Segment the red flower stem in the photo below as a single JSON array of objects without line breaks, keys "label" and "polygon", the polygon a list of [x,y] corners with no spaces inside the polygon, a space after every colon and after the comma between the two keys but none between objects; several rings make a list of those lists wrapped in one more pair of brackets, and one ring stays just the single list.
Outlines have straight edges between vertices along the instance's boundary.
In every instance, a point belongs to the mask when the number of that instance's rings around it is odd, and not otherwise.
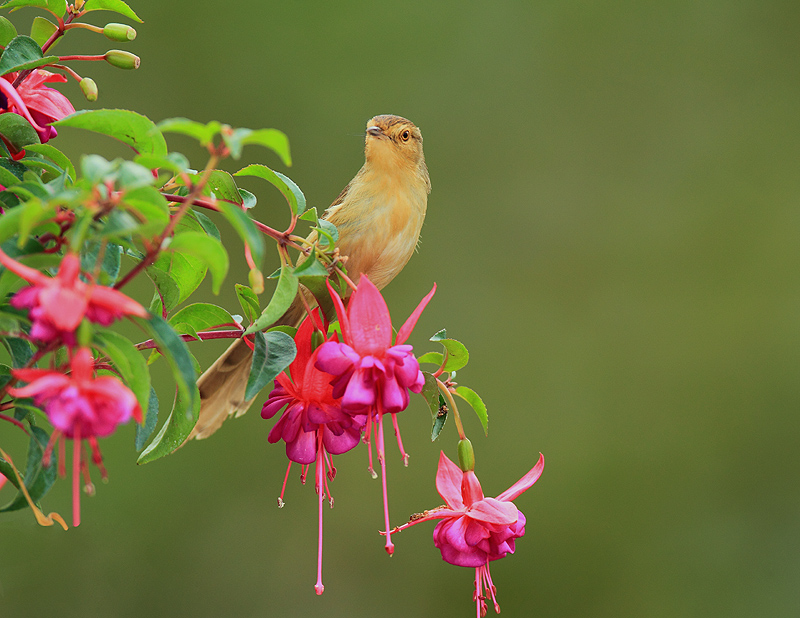
[{"label": "red flower stem", "polygon": [[460,440],[466,439],[466,436],[457,406],[450,390],[437,378],[436,379],[437,384],[441,393],[443,393],[453,413],[453,416],[459,436]]},{"label": "red flower stem", "polygon": [[30,436],[29,432],[26,429],[23,423],[12,417],[7,416],[3,414],[0,414],[0,419],[5,420],[17,426],[21,429],[28,435]]},{"label": "red flower stem", "polygon": [[[64,35],[68,25],[75,19],[81,16],[85,11],[80,11],[76,13],[70,13],[65,21],[61,19],[63,18],[56,16],[58,23],[58,27],[41,47],[43,54],[46,54],[47,51],[55,42],[59,38]],[[21,72],[15,79],[12,85],[15,89],[34,69],[28,69]]]},{"label": "red flower stem", "polygon": [[293,462],[290,460],[287,468],[284,480],[282,486],[280,495],[277,502],[278,508],[282,508],[285,504],[283,499],[285,492],[286,487],[291,470]]},{"label": "red flower stem", "polygon": [[65,65],[56,64],[43,65],[49,68],[53,68],[64,71],[70,74],[75,80],[80,82],[83,78],[71,68]]},{"label": "red flower stem", "polygon": [[397,421],[397,417],[396,413],[392,413],[391,416],[394,430],[403,462],[405,467],[408,467],[409,456],[404,449],[399,428]]},{"label": "red flower stem", "polygon": [[391,540],[391,532],[388,508],[388,499],[386,471],[383,425],[383,414],[379,414],[377,424],[377,449],[378,457],[381,469],[384,515],[385,521],[386,539],[385,550],[391,556],[394,551],[394,545]]},{"label": "red flower stem", "polygon": [[64,26],[64,31],[71,29],[77,28],[81,28],[86,29],[99,34],[103,34],[103,28],[86,23],[76,23],[72,24],[68,24]]},{"label": "red flower stem", "polygon": [[105,60],[105,55],[74,55],[70,56],[59,56],[59,62],[72,61],[98,61]]},{"label": "red flower stem", "polygon": [[324,464],[323,457],[324,449],[322,441],[322,431],[318,428],[317,433],[318,437],[316,469],[316,482],[318,497],[318,555],[317,580],[315,586],[315,591],[317,595],[321,595],[324,591],[324,586],[322,582],[322,561],[323,539],[323,517],[324,487]]},{"label": "red flower stem", "polygon": [[[242,330],[225,330],[223,331],[206,331],[198,332],[197,334],[200,340],[227,339],[240,338],[241,336]],[[134,347],[139,350],[153,349],[158,347],[156,342],[152,339],[135,345]],[[197,339],[192,335],[184,334],[179,336],[186,342],[197,341]]]},{"label": "red flower stem", "polygon": [[334,269],[337,273],[347,284],[353,291],[357,291],[357,285],[337,266],[335,266]]},{"label": "red flower stem", "polygon": [[76,424],[73,439],[73,526],[76,527],[80,525],[80,467],[81,454],[80,431],[80,423]]}]

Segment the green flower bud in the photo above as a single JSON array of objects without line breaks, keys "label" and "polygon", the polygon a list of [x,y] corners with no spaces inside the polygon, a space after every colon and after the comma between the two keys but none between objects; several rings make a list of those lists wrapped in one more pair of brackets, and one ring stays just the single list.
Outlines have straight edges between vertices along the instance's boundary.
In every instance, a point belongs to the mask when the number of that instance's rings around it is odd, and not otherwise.
[{"label": "green flower bud", "polygon": [[88,101],[93,102],[97,100],[98,94],[98,89],[96,84],[92,78],[84,77],[80,82],[80,87],[85,97]]},{"label": "green flower bud", "polygon": [[115,23],[108,23],[103,29],[103,34],[111,40],[122,42],[133,41],[136,37],[137,33],[135,29],[127,24]]},{"label": "green flower bud", "polygon": [[129,52],[118,50],[110,50],[104,55],[104,59],[110,64],[118,68],[129,70],[138,68],[140,64],[140,60],[139,57]]},{"label": "green flower bud", "polygon": [[256,294],[261,294],[264,290],[264,279],[263,275],[260,270],[254,269],[249,270],[249,282],[250,286]]},{"label": "green flower bud", "polygon": [[457,452],[458,450],[459,467],[465,472],[474,470],[475,460],[473,448],[470,441],[466,438],[459,440]]}]

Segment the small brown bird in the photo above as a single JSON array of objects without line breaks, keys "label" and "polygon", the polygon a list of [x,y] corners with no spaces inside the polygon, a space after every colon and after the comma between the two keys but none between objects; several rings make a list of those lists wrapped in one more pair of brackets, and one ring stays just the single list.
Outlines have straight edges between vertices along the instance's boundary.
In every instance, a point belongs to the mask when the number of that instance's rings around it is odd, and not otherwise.
[{"label": "small brown bird", "polygon": [[[424,158],[421,131],[407,119],[392,115],[379,115],[367,122],[365,142],[365,163],[353,179],[324,213],[323,218],[336,226],[339,233],[338,247],[341,255],[349,257],[346,263],[348,274],[355,283],[363,273],[380,289],[386,285],[401,271],[415,250],[426,212],[431,185]],[[240,338],[199,378],[198,385],[202,402],[198,421],[189,438],[203,439],[214,433],[229,415],[239,416],[245,413],[254,400],[245,401],[244,396],[252,359],[252,351]],[[297,325],[303,316],[303,305],[296,302],[276,324]]]}]

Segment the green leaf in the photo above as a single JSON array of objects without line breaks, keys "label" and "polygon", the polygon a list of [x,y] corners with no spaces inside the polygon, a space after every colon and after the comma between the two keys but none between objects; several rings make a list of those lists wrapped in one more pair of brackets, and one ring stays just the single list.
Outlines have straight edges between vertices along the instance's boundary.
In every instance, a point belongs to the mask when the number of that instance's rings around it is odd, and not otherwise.
[{"label": "green leaf", "polygon": [[[209,175],[207,185],[218,199],[229,201],[241,206],[243,203],[243,199],[239,192],[234,180],[230,174],[221,170],[213,170]],[[200,177],[201,173],[196,176]]]},{"label": "green leaf", "polygon": [[18,35],[15,27],[7,18],[0,16],[0,46],[7,47],[10,41]]},{"label": "green leaf", "polygon": [[[58,26],[45,18],[38,16],[34,18],[31,29],[31,37],[40,47],[44,45],[54,33],[58,30]],[[51,45],[50,49],[52,49],[58,41],[58,39]]]},{"label": "green leaf", "polygon": [[272,331],[265,334],[259,331],[255,335],[255,346],[251,370],[248,380],[245,395],[246,401],[255,397],[259,391],[289,366],[296,356],[297,351],[293,339],[285,333],[277,331]]},{"label": "green leaf", "polygon": [[[7,188],[16,184],[21,180],[4,166],[0,164],[0,183]],[[8,160],[0,159],[0,163],[4,162]]]},{"label": "green leaf", "polygon": [[465,386],[458,386],[456,389],[456,394],[467,402],[473,409],[476,413],[484,429],[485,435],[488,435],[488,414],[486,406],[476,392]]},{"label": "green leaf", "polygon": [[318,217],[316,207],[312,207],[304,212],[298,219],[303,220],[309,221],[316,225],[318,221]]},{"label": "green leaf", "polygon": [[112,11],[125,16],[142,24],[142,21],[130,7],[126,3],[121,0],[87,0],[83,10],[87,12],[99,10],[105,10]]},{"label": "green leaf", "polygon": [[157,314],[161,314],[162,309],[169,313],[180,303],[180,290],[178,285],[170,274],[156,267],[151,266],[145,269],[147,275],[155,285],[156,289],[156,293],[149,309],[151,313]]},{"label": "green leaf", "polygon": [[441,343],[445,349],[445,358],[444,371],[453,372],[458,370],[467,365],[469,358],[469,354],[467,348],[461,343],[446,336],[446,330],[442,329],[431,337],[429,341]]},{"label": "green leaf", "polygon": [[196,385],[192,385],[192,391],[189,397],[178,392],[171,412],[164,425],[152,442],[141,454],[137,460],[137,464],[145,464],[160,458],[173,452],[182,445],[191,432],[198,419],[200,406],[200,396]]},{"label": "green leaf", "polygon": [[286,166],[292,166],[288,137],[282,132],[275,129],[263,129],[259,130],[255,130],[241,140],[241,145],[247,145],[251,144],[260,145],[272,150],[278,155]]},{"label": "green leaf", "polygon": [[33,352],[30,345],[27,341],[18,338],[5,336],[0,339],[7,349],[11,357],[12,365],[15,368],[19,368],[24,367],[33,356]]},{"label": "green leaf", "polygon": [[321,306],[325,306],[329,297],[326,284],[329,274],[326,268],[313,255],[296,267],[294,272],[297,277],[300,284],[307,288],[316,299]]},{"label": "green leaf", "polygon": [[79,111],[51,124],[60,127],[72,127],[84,129],[106,135],[119,140],[133,148],[137,153],[163,156],[167,156],[167,147],[163,136],[154,123],[147,117],[131,111],[116,109],[99,109],[97,110],[85,110]]},{"label": "green leaf", "polygon": [[198,210],[190,210],[188,215],[195,218],[207,234],[217,240],[222,240],[218,229],[215,223],[206,215]]},{"label": "green leaf", "polygon": [[23,149],[27,146],[33,144],[40,144],[40,139],[38,133],[26,119],[19,115],[14,113],[4,113],[0,115],[0,134],[18,151]]},{"label": "green leaf", "polygon": [[279,189],[287,201],[294,215],[300,215],[306,210],[306,203],[305,196],[296,184],[290,179],[284,175],[260,164],[251,164],[235,173],[234,176],[255,176],[266,180]]},{"label": "green leaf", "polygon": [[435,441],[438,437],[446,421],[449,410],[444,399],[439,390],[436,380],[430,372],[422,372],[425,380],[421,393],[428,404],[432,417],[432,427],[431,440]]},{"label": "green leaf", "polygon": [[[175,303],[167,307],[167,311],[187,299],[202,282],[208,269],[204,261],[190,254],[184,254],[172,251],[163,251],[152,266],[147,269],[148,273],[152,269],[158,269],[169,275],[173,282],[177,285],[179,294]],[[202,226],[193,218],[183,217],[176,229],[177,234],[189,232],[202,232]]]},{"label": "green leaf", "polygon": [[241,202],[242,207],[246,210],[250,210],[257,205],[257,199],[255,195],[248,191],[242,188],[238,188],[238,192],[241,198]]},{"label": "green leaf", "polygon": [[318,219],[318,226],[313,228],[312,229],[317,231],[318,235],[322,237],[321,240],[325,240],[326,242],[320,242],[320,246],[324,248],[328,247],[332,248],[338,240],[339,235],[338,230],[335,225],[323,219]]},{"label": "green leaf", "polygon": [[177,152],[171,152],[166,155],[137,155],[134,159],[135,162],[146,167],[151,170],[160,169],[166,170],[174,174],[179,174],[189,170],[189,161],[185,156]]},{"label": "green leaf", "polygon": [[[46,431],[39,427],[30,426],[31,436],[28,451],[27,463],[23,480],[32,501],[36,504],[49,490],[57,477],[57,469],[55,458],[52,458],[49,468],[43,465],[43,456],[49,437]],[[7,512],[25,508],[28,503],[21,491],[6,507],[0,508],[0,512]]]},{"label": "green leaf", "polygon": [[[22,209],[18,208],[14,208],[6,211],[0,218],[0,243],[6,241],[18,232],[19,228],[19,224],[22,217]],[[11,114],[2,114],[0,117],[5,116]]]},{"label": "green leaf", "polygon": [[223,201],[216,204],[222,214],[242,239],[249,247],[255,264],[259,267],[263,263],[265,247],[263,237],[249,216],[238,206]]},{"label": "green leaf", "polygon": [[66,155],[56,148],[49,144],[31,144],[26,147],[26,151],[33,152],[43,155],[51,160],[63,170],[66,171],[73,182],[77,179],[76,172],[74,165]]},{"label": "green leaf", "polygon": [[112,364],[116,367],[125,383],[135,395],[146,420],[150,395],[150,376],[145,358],[129,339],[113,331],[97,329],[94,334],[93,345],[102,351],[110,359]]},{"label": "green leaf", "polygon": [[34,198],[22,204],[17,208],[22,210],[22,215],[19,226],[19,233],[18,246],[22,247],[31,232],[38,224],[54,215],[56,208],[56,204],[52,202],[43,202],[38,199]]},{"label": "green leaf", "polygon": [[433,364],[439,366],[443,363],[444,358],[442,353],[436,352],[429,352],[424,354],[417,359],[420,364],[425,363]]},{"label": "green leaf", "polygon": [[[111,286],[116,282],[121,265],[121,261],[122,247],[113,243],[106,243],[101,265],[99,281],[102,285]],[[81,267],[82,271],[91,273],[95,272],[98,255],[103,244],[99,239],[93,238],[86,242],[81,253]]]},{"label": "green leaf", "polygon": [[182,134],[194,138],[204,147],[208,146],[213,142],[213,138],[221,131],[222,124],[216,121],[212,121],[206,124],[190,120],[186,118],[177,117],[164,120],[158,123],[158,127],[162,132]]},{"label": "green leaf", "polygon": [[143,449],[146,442],[152,434],[157,424],[159,407],[159,402],[155,390],[151,385],[150,390],[147,414],[142,425],[136,424],[135,439],[135,447],[137,452]]},{"label": "green leaf", "polygon": [[177,384],[180,399],[187,402],[188,410],[194,410],[196,403],[199,410],[199,393],[196,386],[196,377],[193,361],[185,342],[170,326],[164,319],[157,315],[153,315],[147,320],[141,320],[147,324],[162,355],[166,358],[170,365]]},{"label": "green leaf", "polygon": [[169,321],[170,325],[175,325],[181,323],[189,325],[197,331],[209,330],[223,325],[236,323],[228,311],[218,306],[207,303],[194,303],[182,308],[171,317]]},{"label": "green leaf", "polygon": [[4,4],[0,8],[7,9],[13,9],[15,10],[24,7],[32,7],[41,8],[49,11],[58,17],[63,17],[67,11],[66,0],[10,0]]},{"label": "green leaf", "polygon": [[221,242],[201,232],[184,232],[175,236],[169,246],[169,250],[184,255],[191,255],[201,260],[208,268],[211,273],[213,283],[212,290],[214,294],[218,294],[229,267],[229,258]]},{"label": "green leaf", "polygon": [[0,75],[4,75],[11,72],[26,70],[53,63],[59,60],[58,56],[48,56],[44,57],[40,46],[33,38],[23,35],[19,35],[10,41],[0,57]]},{"label": "green leaf", "polygon": [[248,323],[253,323],[261,312],[260,305],[257,295],[247,286],[237,283],[235,286],[236,293],[243,311],[244,316]]},{"label": "green leaf", "polygon": [[275,291],[269,303],[260,316],[245,332],[245,334],[251,334],[269,327],[279,318],[280,318],[291,305],[298,291],[298,280],[289,266],[283,265],[281,271]]}]

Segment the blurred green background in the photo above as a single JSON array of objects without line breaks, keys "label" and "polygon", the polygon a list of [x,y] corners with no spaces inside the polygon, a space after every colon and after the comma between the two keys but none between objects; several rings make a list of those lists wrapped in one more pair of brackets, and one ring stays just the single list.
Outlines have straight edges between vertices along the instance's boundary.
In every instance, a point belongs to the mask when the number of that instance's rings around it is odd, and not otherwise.
[{"label": "blurred green background", "polygon": [[[485,491],[496,496],[530,468],[541,450],[548,460],[542,480],[515,502],[529,520],[516,554],[491,565],[504,615],[554,617],[800,616],[800,456],[800,380],[800,252],[800,113],[800,4],[780,1],[556,2],[209,2],[134,0],[131,5],[145,21],[129,49],[143,58],[139,72],[122,72],[98,63],[76,67],[95,78],[101,91],[97,107],[133,108],[155,120],[177,116],[287,132],[295,164],[285,171],[272,153],[249,146],[242,162],[261,162],[288,173],[321,211],[363,164],[363,124],[376,113],[402,114],[421,126],[433,187],[419,252],[385,293],[398,326],[436,280],[440,288],[410,340],[419,351],[435,348],[425,340],[442,327],[469,347],[473,358],[459,380],[480,392],[490,409],[490,436],[484,439],[474,415],[466,417]],[[78,616],[472,616],[472,570],[446,565],[431,542],[432,524],[403,532],[391,560],[381,548],[380,484],[368,478],[364,448],[337,459],[336,508],[325,510],[325,595],[315,597],[316,499],[292,474],[283,511],[275,507],[286,464],[282,447],[266,444],[270,426],[255,409],[208,439],[143,468],[135,466],[132,426],[102,443],[112,481],[83,502],[83,525],[68,532],[37,527],[28,511],[1,518],[0,615]],[[412,464],[404,470],[394,446],[389,448],[390,507],[394,522],[441,503],[433,484],[439,448],[455,457],[455,430],[448,424],[438,444],[429,443],[429,412],[419,397],[399,419]],[[125,150],[87,133],[64,129],[56,144],[75,156],[87,150],[117,157]],[[258,217],[280,223],[285,215],[277,191],[255,181]],[[100,53],[116,45],[80,32],[55,49],[61,53]],[[45,509],[70,515],[68,483],[60,483],[45,500]],[[234,310],[233,283],[245,277],[244,259],[234,251],[235,267],[218,302]],[[224,345],[207,343],[196,353],[206,364]],[[172,147],[204,163],[188,141],[169,140]],[[94,24],[121,20],[110,13],[94,13]],[[27,9],[11,18],[27,24],[37,11]],[[62,89],[82,107],[75,83]]]}]

